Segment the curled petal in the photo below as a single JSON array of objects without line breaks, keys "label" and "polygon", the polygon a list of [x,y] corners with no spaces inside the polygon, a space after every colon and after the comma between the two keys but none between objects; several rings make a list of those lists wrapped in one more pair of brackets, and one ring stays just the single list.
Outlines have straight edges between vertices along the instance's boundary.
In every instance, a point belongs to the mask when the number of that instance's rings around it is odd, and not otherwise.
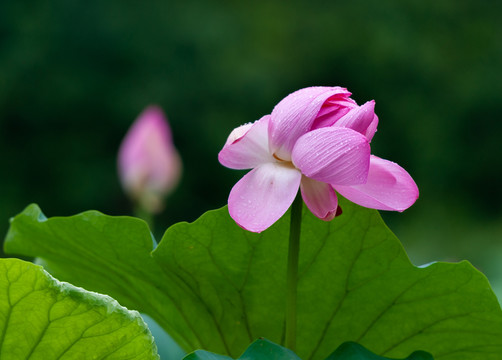
[{"label": "curled petal", "polygon": [[382,210],[403,211],[412,205],[417,199],[419,194],[418,189],[416,184],[409,174],[401,167],[397,164],[390,161],[379,158],[371,155],[369,172],[366,184],[351,186],[341,186],[335,185],[335,190],[351,201],[362,206]]},{"label": "curled petal", "polygon": [[287,161],[291,160],[291,152],[297,139],[311,129],[315,119],[324,103],[330,98],[341,95],[350,96],[350,92],[343,88],[337,87],[311,87],[299,90],[289,95],[276,105],[271,114],[271,119],[269,127],[270,137],[270,145],[271,153],[275,153],[280,158]]},{"label": "curled petal", "polygon": [[[375,101],[371,101],[367,102],[361,106],[352,109],[344,116],[335,122],[333,126],[350,128],[364,135],[365,136],[370,124],[371,126],[375,117],[374,110]],[[376,131],[376,125],[375,128]]]},{"label": "curled petal", "polygon": [[377,128],[379,120],[377,115],[375,113],[374,116],[371,122],[366,130],[365,135],[370,143],[374,135],[377,130]]},{"label": "curled petal", "polygon": [[331,185],[311,179],[303,175],[300,186],[303,200],[312,213],[319,218],[326,221],[332,220],[336,214],[338,206],[338,202],[336,194]]},{"label": "curled petal", "polygon": [[330,98],[324,103],[316,117],[311,129],[313,130],[319,128],[332,126],[335,123],[342,117],[346,115],[351,109],[358,107],[356,102],[349,97],[349,93],[344,93],[342,94],[338,94]]},{"label": "curled petal", "polygon": [[268,228],[280,218],[288,209],[293,202],[299,188],[301,177],[301,173],[296,169],[291,166],[287,166],[276,162],[277,163],[266,163],[258,166],[243,177],[232,189],[229,196],[228,203],[229,213],[239,226],[249,231],[256,232],[260,232]]},{"label": "curled petal", "polygon": [[247,124],[234,129],[229,136],[225,145],[218,155],[218,158],[221,164],[229,168],[236,169],[248,169],[253,168],[263,163],[276,161],[269,152],[268,133],[268,124],[270,116],[266,115],[259,120],[252,124]]},{"label": "curled petal", "polygon": [[348,185],[362,184],[366,182],[369,167],[370,157],[370,147],[368,141],[365,136],[351,129],[338,127],[332,127],[318,129],[310,132],[301,137],[297,142],[292,153],[293,162],[298,169],[306,176],[315,180],[331,184]]}]

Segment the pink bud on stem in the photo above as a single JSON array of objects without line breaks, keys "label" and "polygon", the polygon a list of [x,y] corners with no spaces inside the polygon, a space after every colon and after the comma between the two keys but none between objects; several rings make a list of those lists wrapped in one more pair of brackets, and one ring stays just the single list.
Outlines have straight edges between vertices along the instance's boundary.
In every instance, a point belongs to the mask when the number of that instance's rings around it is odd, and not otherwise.
[{"label": "pink bud on stem", "polygon": [[150,216],[163,211],[165,197],[175,188],[179,181],[181,173],[181,160],[177,151],[174,146],[170,128],[165,115],[160,107],[154,106],[148,106],[137,118],[126,135],[120,147],[118,155],[118,170],[121,183],[128,196],[135,202],[138,212]]}]

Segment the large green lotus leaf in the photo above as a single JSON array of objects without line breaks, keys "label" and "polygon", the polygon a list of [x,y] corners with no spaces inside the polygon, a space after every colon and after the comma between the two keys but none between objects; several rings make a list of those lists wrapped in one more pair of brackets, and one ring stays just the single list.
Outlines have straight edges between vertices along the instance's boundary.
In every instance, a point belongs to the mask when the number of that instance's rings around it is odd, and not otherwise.
[{"label": "large green lotus leaf", "polygon": [[[280,346],[265,339],[259,339],[252,343],[238,360],[301,360],[295,353],[290,350]],[[345,342],[325,360],[394,360],[389,358],[385,358],[374,354],[359,344],[352,342]],[[183,360],[233,360],[229,356],[215,354],[207,351],[197,350],[183,358]],[[422,351],[416,351],[404,360],[433,360],[431,355]]]},{"label": "large green lotus leaf", "polygon": [[[93,211],[70,217],[45,219],[38,206],[31,206],[13,219],[5,244],[5,250],[10,253],[41,257],[44,263],[57,277],[92,290],[109,294],[126,306],[151,315],[188,352],[201,349],[236,357],[256,338],[265,337],[281,345],[284,339],[285,279],[289,225],[289,213],[261,235],[247,232],[238,227],[229,216],[226,208],[206,213],[194,223],[179,223],[169,228],[154,252],[150,231],[142,220],[125,217],[112,217]],[[323,222],[305,210],[303,215],[298,294],[298,335],[297,354],[303,359],[324,359],[343,342],[356,341],[380,356],[402,358],[417,350],[427,351],[437,359],[451,360],[458,359],[484,360],[499,359],[502,353],[502,312],[486,278],[466,262],[455,264],[437,263],[421,268],[412,266],[398,240],[384,224],[377,211],[361,208],[342,199],[343,214],[330,222]]]},{"label": "large green lotus leaf", "polygon": [[39,266],[17,259],[0,259],[0,359],[16,360],[21,359],[43,360],[62,359],[113,359],[146,360],[159,358],[153,338],[138,312],[125,309],[110,297],[87,291],[69,284],[56,280]]}]

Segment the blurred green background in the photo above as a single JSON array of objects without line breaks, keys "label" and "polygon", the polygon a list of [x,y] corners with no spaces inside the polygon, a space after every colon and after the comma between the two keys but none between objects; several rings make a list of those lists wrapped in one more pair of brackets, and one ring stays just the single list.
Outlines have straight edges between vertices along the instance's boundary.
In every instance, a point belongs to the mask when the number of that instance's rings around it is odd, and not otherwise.
[{"label": "blurred green background", "polygon": [[337,85],[349,88],[358,104],[375,98],[380,127],[372,143],[372,153],[399,163],[412,174],[422,192],[417,204],[402,214],[382,214],[392,230],[400,237],[414,263],[467,259],[487,274],[498,292],[502,287],[502,173],[501,148],[502,118],[502,2],[493,0],[437,1],[412,0],[378,1],[209,1],[205,0],[161,1],[76,1],[51,0],[27,1],[1,0],[0,5],[0,152],[3,165],[0,180],[0,233],[6,234],[9,219],[33,201],[39,204],[47,216],[69,215],[93,208],[112,215],[132,214],[132,206],[121,190],[116,171],[116,152],[132,120],[149,104],[160,104],[168,115],[184,165],[183,181],[169,200],[167,210],[156,219],[159,229],[179,221],[193,221],[207,210],[225,205],[230,188],[244,173],[227,169],[218,163],[217,154],[233,128],[270,112],[275,104],[290,92],[311,85]]}]

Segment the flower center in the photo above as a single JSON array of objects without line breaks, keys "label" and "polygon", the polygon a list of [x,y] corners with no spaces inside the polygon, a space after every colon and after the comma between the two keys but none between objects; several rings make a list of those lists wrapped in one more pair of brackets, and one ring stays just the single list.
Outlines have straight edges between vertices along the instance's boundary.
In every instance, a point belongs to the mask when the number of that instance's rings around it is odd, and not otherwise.
[{"label": "flower center", "polygon": [[278,160],[281,165],[287,167],[293,168],[297,169],[296,168],[292,162],[293,161],[284,160],[279,157],[274,153],[273,156],[276,160]]},{"label": "flower center", "polygon": [[286,161],[280,158],[274,153],[273,156],[274,158],[281,162],[282,162]]}]

